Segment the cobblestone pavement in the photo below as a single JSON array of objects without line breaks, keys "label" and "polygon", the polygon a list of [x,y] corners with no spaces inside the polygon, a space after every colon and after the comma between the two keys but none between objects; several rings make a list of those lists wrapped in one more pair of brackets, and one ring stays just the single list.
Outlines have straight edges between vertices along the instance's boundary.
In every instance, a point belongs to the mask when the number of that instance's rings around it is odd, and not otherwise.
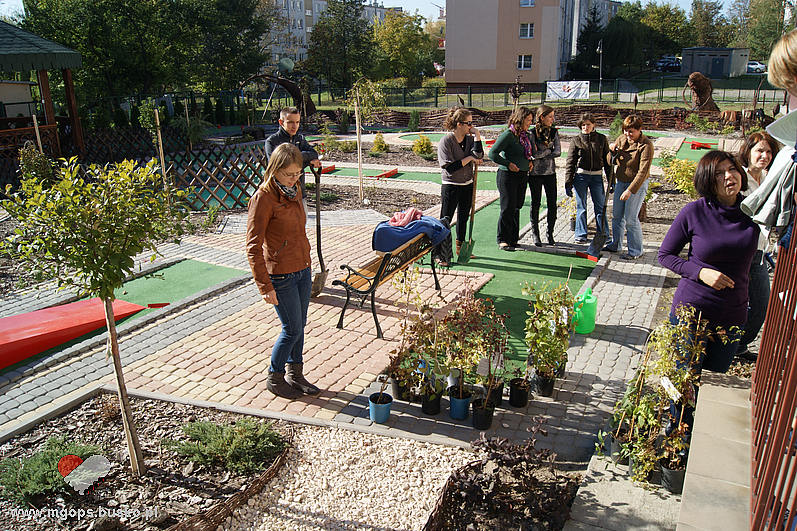
[{"label": "cobblestone pavement", "polygon": [[[240,269],[242,276],[152,315],[143,325],[135,319],[121,328],[120,347],[129,390],[162,393],[191,400],[204,400],[232,407],[254,408],[269,415],[351,425],[376,433],[463,445],[478,436],[468,421],[451,421],[444,412],[434,417],[422,415],[419,404],[395,403],[387,425],[373,425],[368,418],[367,397],[376,387],[376,375],[385,367],[399,331],[399,312],[388,284],[377,291],[376,303],[385,339],[376,339],[369,308],[349,308],[343,330],[335,327],[346,293],[330,284],[342,263],[363,263],[371,254],[371,233],[375,216],[355,213],[364,223],[352,225],[349,214],[324,213],[323,253],[331,275],[321,296],[311,302],[305,345],[305,366],[308,377],[323,389],[321,395],[288,402],[264,390],[270,351],[280,328],[276,313],[265,305],[250,279],[241,232],[245,218],[230,219],[221,233],[186,237],[181,244],[165,244],[160,250],[163,255],[152,267],[185,257]],[[627,262],[605,255],[585,285],[593,285],[598,299],[597,328],[588,336],[576,336],[571,344],[565,378],[558,380],[553,398],[533,397],[526,409],[498,408],[489,434],[524,440],[531,416],[545,417],[549,435],[537,444],[555,449],[564,460],[584,465],[593,452],[596,431],[601,428],[637,364],[665,275],[654,259],[658,242],[648,242],[644,259]],[[93,343],[72,346],[50,360],[32,361],[0,374],[0,436],[101,384],[114,382],[102,339]],[[69,297],[69,293],[47,291],[12,294],[0,300],[0,316],[38,309]],[[439,271],[442,307],[448,304],[462,285],[463,272]],[[392,180],[371,183],[377,186],[420,189],[428,193],[439,193],[439,184]],[[575,251],[567,219],[556,226],[557,252]],[[427,270],[422,276],[422,297],[438,298]],[[478,208],[496,199],[496,192],[478,192]],[[485,284],[492,275],[470,273],[477,288]],[[308,223],[308,238],[315,243],[314,223]],[[533,250],[527,234],[521,243]],[[439,206],[426,212],[431,215],[439,214]],[[357,178],[333,178],[338,182]]]}]

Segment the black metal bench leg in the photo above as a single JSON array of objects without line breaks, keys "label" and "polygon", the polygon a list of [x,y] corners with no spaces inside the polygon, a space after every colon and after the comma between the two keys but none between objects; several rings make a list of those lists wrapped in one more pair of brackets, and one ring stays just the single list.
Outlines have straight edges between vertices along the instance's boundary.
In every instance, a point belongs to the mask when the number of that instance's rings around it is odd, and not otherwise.
[{"label": "black metal bench leg", "polygon": [[343,324],[345,312],[350,301],[350,294],[349,290],[346,290],[347,299],[341,311],[340,317],[337,326],[338,330],[343,328]]},{"label": "black metal bench leg", "polygon": [[375,292],[371,292],[371,309],[375,323],[377,332],[377,338],[383,339],[383,334],[378,320],[377,315],[375,308]]},{"label": "black metal bench leg", "polygon": [[441,289],[436,272],[435,263],[434,257],[432,257],[431,262],[431,267],[435,284],[435,289],[438,291],[442,290]]}]

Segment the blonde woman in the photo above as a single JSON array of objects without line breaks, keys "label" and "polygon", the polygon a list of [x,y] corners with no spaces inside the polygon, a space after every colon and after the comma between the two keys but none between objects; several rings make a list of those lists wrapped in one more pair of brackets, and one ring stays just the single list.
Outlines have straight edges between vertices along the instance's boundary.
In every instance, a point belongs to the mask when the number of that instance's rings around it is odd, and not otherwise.
[{"label": "blonde woman", "polygon": [[273,305],[282,324],[282,329],[272,349],[267,385],[268,390],[280,397],[294,399],[306,394],[317,394],[320,390],[304,378],[303,371],[303,343],[312,283],[311,272],[310,246],[305,230],[306,215],[301,198],[299,182],[302,172],[302,153],[294,144],[287,143],[277,146],[268,161],[265,180],[250,199],[247,228],[247,255],[255,282],[265,302]]}]

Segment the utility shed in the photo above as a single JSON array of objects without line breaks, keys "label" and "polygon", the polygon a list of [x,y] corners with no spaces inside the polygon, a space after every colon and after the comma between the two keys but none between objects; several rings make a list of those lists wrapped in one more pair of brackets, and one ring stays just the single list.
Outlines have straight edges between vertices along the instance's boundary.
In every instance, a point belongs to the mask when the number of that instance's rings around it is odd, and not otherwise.
[{"label": "utility shed", "polygon": [[700,72],[708,77],[714,78],[721,77],[736,77],[746,73],[750,52],[749,48],[725,48],[693,47],[682,49],[681,74],[688,75],[693,72]]}]

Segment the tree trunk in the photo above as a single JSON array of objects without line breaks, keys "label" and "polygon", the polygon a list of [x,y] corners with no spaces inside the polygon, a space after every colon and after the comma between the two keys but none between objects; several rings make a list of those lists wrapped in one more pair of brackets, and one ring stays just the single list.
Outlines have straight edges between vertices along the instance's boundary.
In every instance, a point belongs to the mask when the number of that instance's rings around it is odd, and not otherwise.
[{"label": "tree trunk", "polygon": [[123,374],[111,299],[104,298],[105,315],[108,332],[108,341],[114,366],[114,370],[117,382],[120,407],[127,444],[130,457],[133,477],[140,477],[146,470],[132,415]]},{"label": "tree trunk", "polygon": [[359,197],[361,203],[364,198],[363,181],[362,154],[361,129],[359,106],[359,91],[357,87],[355,87],[355,111],[356,133],[357,146],[358,164],[359,188]]}]

